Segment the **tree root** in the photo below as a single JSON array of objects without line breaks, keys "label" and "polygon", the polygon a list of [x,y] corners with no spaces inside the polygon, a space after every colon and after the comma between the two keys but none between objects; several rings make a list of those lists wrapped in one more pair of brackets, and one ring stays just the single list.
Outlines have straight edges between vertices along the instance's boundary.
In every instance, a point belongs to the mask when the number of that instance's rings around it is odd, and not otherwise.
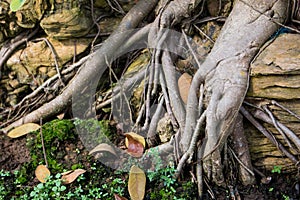
[{"label": "tree root", "polygon": [[105,61],[112,56],[126,38],[124,38],[124,35],[118,35],[118,33],[130,30],[138,25],[141,21],[154,7],[158,1],[156,0],[151,0],[147,1],[141,1],[134,6],[130,11],[123,19],[120,25],[101,47],[101,48],[96,51],[89,56],[89,60],[85,63],[81,69],[71,82],[67,85],[64,91],[58,96],[56,98],[18,120],[14,122],[4,129],[0,130],[6,133],[13,128],[29,122],[37,122],[41,118],[46,118],[52,116],[61,112],[66,106],[70,105],[73,94],[77,92],[82,90],[89,82],[90,78],[95,77],[95,72],[102,73],[105,69]]},{"label": "tree root", "polygon": [[[171,119],[176,133],[170,142],[156,147],[161,155],[172,155],[175,161],[179,160],[177,168],[177,177],[181,172],[185,164],[190,164],[196,154],[196,174],[198,185],[199,197],[202,197],[205,180],[203,174],[205,173],[209,180],[219,185],[224,185],[223,164],[221,155],[230,133],[235,142],[245,144],[241,131],[239,111],[254,124],[287,156],[297,164],[298,160],[270,135],[242,106],[248,87],[248,73],[250,62],[263,44],[278,28],[278,23],[285,21],[287,10],[287,2],[283,0],[273,0],[265,2],[250,0],[243,0],[237,1],[210,53],[209,53],[202,64],[197,58],[198,53],[193,48],[184,32],[181,37],[170,38],[179,41],[179,45],[174,44],[168,45],[170,39],[169,29],[190,15],[193,10],[202,1],[198,0],[183,1],[175,0],[170,2],[162,7],[159,15],[154,22],[143,29],[134,36],[125,35],[126,31],[135,27],[157,4],[157,0],[145,0],[138,3],[125,17],[118,28],[99,49],[97,49],[88,57],[83,65],[61,94],[49,102],[14,122],[2,130],[5,134],[11,129],[24,123],[38,121],[43,118],[57,114],[70,104],[72,99],[78,101],[73,103],[73,110],[75,114],[77,107],[86,108],[88,116],[94,111],[89,111],[91,102],[84,102],[91,92],[96,91],[96,85],[89,86],[90,80],[95,79],[112,63],[116,55],[126,48],[132,47],[148,34],[148,48],[153,48],[152,61],[147,69],[141,71],[114,88],[109,94],[114,96],[104,102],[92,105],[99,109],[111,103],[115,104],[112,109],[122,110],[124,91],[129,91],[133,83],[144,78],[145,82],[143,105],[137,118],[137,122],[132,129],[147,131],[148,142],[151,147],[154,143],[155,129],[164,104]],[[175,67],[177,56],[183,49],[187,49],[198,69],[193,78],[190,88],[186,107],[179,96]],[[245,184],[253,184],[253,171],[246,146],[239,149],[239,145],[233,144],[232,156],[240,163],[239,169],[241,178]],[[271,123],[278,127],[296,147],[300,152],[300,141],[289,129],[282,124],[273,120],[270,113],[269,115],[257,110],[254,115],[261,120]],[[156,96],[160,96],[158,108],[151,117],[151,104]],[[152,148],[142,156],[148,159]],[[159,85],[163,95],[154,96],[159,92]],[[128,99],[125,99],[127,107],[130,107]],[[120,101],[120,107],[116,106],[118,101]],[[92,102],[94,96],[88,98]],[[205,136],[201,134],[205,128]],[[121,115],[127,114],[122,111]],[[142,128],[138,127],[143,123]]]}]

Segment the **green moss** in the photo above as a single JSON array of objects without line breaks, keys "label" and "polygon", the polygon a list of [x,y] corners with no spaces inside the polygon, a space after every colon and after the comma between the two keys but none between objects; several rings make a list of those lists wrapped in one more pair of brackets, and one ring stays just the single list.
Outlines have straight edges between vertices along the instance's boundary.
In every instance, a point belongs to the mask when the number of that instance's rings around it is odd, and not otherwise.
[{"label": "green moss", "polygon": [[[73,122],[70,120],[54,120],[43,125],[42,130],[42,134],[48,163],[48,167],[53,173],[57,173],[62,172],[64,167],[62,163],[58,163],[57,159],[58,160],[62,159],[65,154],[65,149],[62,148],[62,143],[75,141],[77,137],[75,131]],[[45,160],[44,160],[42,140],[40,131],[35,131],[36,135],[32,135],[27,138],[27,147],[29,148],[31,156],[31,166],[34,170],[39,164],[45,164]]]},{"label": "green moss", "polygon": [[93,145],[91,146],[94,146],[98,144],[103,143],[110,141],[114,141],[115,137],[117,137],[113,134],[116,130],[110,125],[110,121],[109,120],[105,120],[99,121],[94,119],[90,119],[86,120],[77,119],[73,122],[76,126],[76,128],[79,132],[83,139],[85,144],[91,143],[92,141]]}]

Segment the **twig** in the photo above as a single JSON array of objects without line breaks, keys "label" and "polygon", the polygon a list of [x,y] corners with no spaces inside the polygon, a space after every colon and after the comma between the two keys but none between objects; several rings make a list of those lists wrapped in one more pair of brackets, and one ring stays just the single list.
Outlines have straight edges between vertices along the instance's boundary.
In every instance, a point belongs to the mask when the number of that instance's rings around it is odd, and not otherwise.
[{"label": "twig", "polygon": [[210,38],[212,37],[210,37],[205,33],[198,27],[195,25],[193,26],[203,35],[211,42],[214,44],[216,42],[212,39]]},{"label": "twig", "polygon": [[[201,145],[198,146],[197,154],[197,158],[196,173],[197,180],[198,194],[199,199],[203,199],[203,169],[202,162],[203,152],[204,148],[202,147],[205,143],[204,141],[201,147]],[[205,138],[204,140],[206,140]]]},{"label": "twig", "polygon": [[99,23],[98,25],[97,21],[95,17],[94,10],[94,2],[93,0],[89,1],[91,2],[91,15],[94,25],[96,25],[97,29],[97,33],[93,40],[91,44],[91,52],[95,51],[94,50],[94,45],[96,41],[100,34],[101,29]]},{"label": "twig", "polygon": [[206,117],[206,112],[205,110],[199,119],[198,118],[197,124],[194,131],[191,141],[191,143],[189,146],[188,150],[184,154],[180,160],[178,166],[177,165],[176,177],[178,177],[181,172],[184,165],[186,161],[189,163],[191,162],[193,154],[197,145],[196,145],[198,140],[201,128],[202,125]]},{"label": "twig", "polygon": [[161,117],[163,107],[164,99],[161,95],[160,98],[158,106],[153,116],[152,117],[151,122],[149,126],[149,129],[147,135],[147,143],[148,143],[150,147],[154,145],[156,137],[156,131],[157,125]]},{"label": "twig", "polygon": [[45,162],[46,167],[48,168],[48,165],[46,153],[44,142],[42,130],[42,118],[40,118],[40,127],[41,125],[40,130],[41,140],[42,144],[42,148]]},{"label": "twig", "polygon": [[296,151],[291,144],[289,140],[285,134],[282,130],[278,125],[278,122],[277,121],[270,110],[268,108],[265,104],[263,107],[262,105],[262,107],[269,116],[270,117],[272,121],[274,126],[277,130],[282,136],[283,138],[286,142],[290,148]]},{"label": "twig", "polygon": [[172,121],[173,128],[174,127],[178,127],[178,124],[174,115],[173,111],[169,97],[169,95],[167,91],[167,89],[165,77],[163,72],[161,72],[160,75],[160,83],[163,94],[164,100],[165,98],[165,103],[167,112],[169,115]]},{"label": "twig", "polygon": [[164,51],[162,55],[162,61],[164,76],[167,85],[169,98],[170,98],[170,102],[174,113],[175,118],[176,118],[179,125],[182,130],[184,129],[185,123],[186,112],[181,98],[179,94],[178,82],[176,78],[175,69],[175,68],[172,62],[170,54],[168,51]]},{"label": "twig", "polygon": [[229,147],[228,147],[234,157],[243,168],[244,166],[244,170],[245,169],[253,176],[255,176],[254,172],[251,172],[253,171],[249,169],[238,157],[233,150]]},{"label": "twig", "polygon": [[277,102],[278,101],[272,100],[271,103],[276,106],[284,110],[296,118],[300,120],[300,116],[290,110]]},{"label": "twig", "polygon": [[58,59],[57,54],[53,46],[50,41],[46,38],[39,38],[32,40],[35,41],[43,41],[47,44],[51,51],[54,58],[56,70],[58,75],[58,77],[65,88],[65,86],[66,86],[63,80],[62,79],[61,73],[59,69]]},{"label": "twig", "polygon": [[[282,130],[291,141],[295,144],[298,149],[299,151],[300,149],[300,140],[298,136],[292,131],[290,129],[280,122],[277,122],[278,127]],[[266,114],[260,110],[256,110],[258,111],[254,112],[254,116],[259,119],[262,120],[267,123],[272,124],[274,124],[273,123],[270,117]]]},{"label": "twig", "polygon": [[38,32],[39,28],[35,28],[28,36],[25,36],[29,31],[24,34],[20,35],[21,39],[17,36],[15,39],[11,40],[11,43],[7,44],[7,47],[5,46],[1,48],[0,53],[1,58],[0,59],[0,79],[1,77],[1,69],[3,65],[8,59],[11,55],[18,47],[24,43],[29,41],[29,39],[30,39]]},{"label": "twig", "polygon": [[285,155],[295,163],[298,163],[298,161],[296,157],[286,150],[282,144],[277,141],[276,140],[274,137],[272,137],[270,133],[255,119],[254,118],[243,106],[240,109],[241,113],[263,134],[275,145],[277,146],[279,150],[285,154]]}]

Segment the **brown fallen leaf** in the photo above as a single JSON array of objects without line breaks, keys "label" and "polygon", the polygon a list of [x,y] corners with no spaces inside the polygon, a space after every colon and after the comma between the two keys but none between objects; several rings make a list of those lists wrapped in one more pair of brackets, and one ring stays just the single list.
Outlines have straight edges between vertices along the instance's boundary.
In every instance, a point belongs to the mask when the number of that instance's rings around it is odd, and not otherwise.
[{"label": "brown fallen leaf", "polygon": [[74,179],[75,181],[77,177],[86,172],[86,170],[82,169],[77,169],[73,171],[73,172],[62,175],[61,179],[64,184],[69,184],[73,182],[74,182]]},{"label": "brown fallen leaf", "polygon": [[35,175],[38,180],[43,183],[45,183],[47,179],[50,175],[50,172],[48,168],[44,165],[41,165],[37,166],[37,167],[35,171]]},{"label": "brown fallen leaf", "polygon": [[144,151],[144,147],[142,143],[141,143],[137,140],[136,140],[129,134],[125,134],[127,141],[127,154],[128,152],[131,156],[136,157],[140,157],[142,156]]},{"label": "brown fallen leaf", "polygon": [[89,152],[89,156],[90,155],[97,152],[107,152],[117,157],[118,157],[116,152],[114,148],[114,147],[111,146],[111,145],[104,143],[102,143],[98,145],[93,149]]},{"label": "brown fallen leaf", "polygon": [[40,127],[40,125],[33,123],[27,123],[17,127],[10,131],[8,131],[10,132],[6,135],[12,138],[17,138],[27,134],[34,131],[38,130]]},{"label": "brown fallen leaf", "polygon": [[115,200],[127,200],[127,198],[119,196],[120,195],[114,194]]},{"label": "brown fallen leaf", "polygon": [[143,170],[138,167],[134,165],[133,165],[130,170],[129,174],[128,189],[130,196],[132,200],[143,200],[145,194],[146,180],[146,176]]},{"label": "brown fallen leaf", "polygon": [[142,144],[145,149],[146,143],[145,138],[142,136],[136,133],[132,132],[129,132],[124,134],[126,136],[125,140],[125,144],[128,149],[128,140],[127,135],[129,135],[134,139]]},{"label": "brown fallen leaf", "polygon": [[187,102],[189,91],[191,84],[192,80],[192,76],[191,76],[187,73],[183,73],[185,74],[182,74],[178,80],[178,84],[179,90],[180,95],[184,103],[187,104]]}]

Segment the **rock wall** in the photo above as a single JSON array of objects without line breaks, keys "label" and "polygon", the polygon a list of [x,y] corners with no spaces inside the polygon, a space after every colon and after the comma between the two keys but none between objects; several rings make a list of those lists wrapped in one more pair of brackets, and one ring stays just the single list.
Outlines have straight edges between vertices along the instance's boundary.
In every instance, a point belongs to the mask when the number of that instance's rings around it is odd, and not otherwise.
[{"label": "rock wall", "polygon": [[[277,120],[284,124],[300,137],[300,120],[290,114],[279,107],[270,103],[274,100],[283,106],[300,116],[300,34],[281,34],[261,52],[251,65],[250,77],[250,83],[246,101],[249,101],[257,105],[265,105],[267,104]],[[248,139],[254,166],[255,166],[261,169],[272,170],[274,166],[283,166],[282,171],[287,172],[296,171],[298,167],[287,158],[261,133],[257,129],[247,122],[246,122],[246,134]],[[297,157],[299,157],[299,153],[289,147],[279,132],[272,126],[267,124],[263,124],[269,131],[273,133],[276,139],[280,142]]]}]

